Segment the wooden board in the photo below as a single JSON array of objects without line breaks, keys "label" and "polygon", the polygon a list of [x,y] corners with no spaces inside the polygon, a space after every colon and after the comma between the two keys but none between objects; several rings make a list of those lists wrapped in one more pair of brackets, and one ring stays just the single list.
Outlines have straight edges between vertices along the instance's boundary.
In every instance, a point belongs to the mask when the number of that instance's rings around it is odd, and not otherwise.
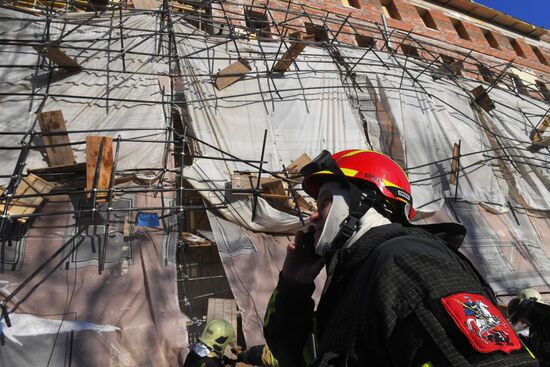
[{"label": "wooden board", "polygon": [[190,247],[205,247],[212,246],[212,242],[205,238],[201,237],[189,232],[180,232],[178,236],[179,239],[183,242]]},{"label": "wooden board", "polygon": [[314,39],[315,35],[302,35],[301,32],[298,34],[292,34],[291,37],[298,38],[297,40],[292,42],[287,50],[284,54],[281,59],[279,59],[271,71],[283,73],[287,71],[290,67],[296,58],[299,56],[306,46],[306,44],[302,41],[309,41]]},{"label": "wooden board", "polygon": [[280,206],[289,207],[288,197],[285,190],[285,187],[281,179],[273,178],[266,178],[261,181],[261,188],[265,192],[259,195],[273,201]]},{"label": "wooden board", "polygon": [[[98,190],[108,190],[113,163],[113,153],[112,138],[103,136],[86,136],[86,190],[92,190],[94,182],[94,178],[97,164],[100,144],[103,139],[103,150],[97,187]],[[98,192],[96,198],[96,202],[106,202],[108,192]],[[86,197],[93,198],[92,193],[88,193]]]},{"label": "wooden board", "polygon": [[480,85],[471,91],[475,98],[475,102],[486,111],[489,112],[495,108],[495,104],[494,103],[487,93],[485,89],[482,85]]},{"label": "wooden board", "polygon": [[453,147],[453,158],[451,164],[451,171],[450,182],[455,185],[457,184],[458,178],[459,161],[460,153],[460,145],[456,143],[455,143]]},{"label": "wooden board", "polygon": [[70,144],[70,140],[66,130],[65,121],[61,110],[55,110],[53,111],[41,112],[37,113],[38,120],[42,133],[56,133],[56,135],[50,135],[42,136],[43,143],[46,147],[45,149],[49,166],[56,166],[71,165],[75,163],[74,155],[70,145],[60,146],[53,146],[51,145],[64,144]]},{"label": "wooden board", "polygon": [[236,336],[238,328],[237,317],[239,313],[237,309],[236,301],[233,299],[209,298],[208,301],[207,318],[207,322],[211,321],[215,319],[222,319],[227,321],[231,324]]},{"label": "wooden board", "polygon": [[57,65],[65,69],[78,70],[82,69],[82,66],[76,61],[65,53],[64,51],[59,48],[53,47],[49,47],[44,50],[44,48],[39,46],[33,46],[37,52],[42,53],[50,60]]},{"label": "wooden board", "polygon": [[215,85],[218,90],[222,90],[233,84],[244,77],[247,73],[251,71],[251,68],[248,61],[244,59],[240,59],[233,63],[224,69],[219,71],[216,75],[215,80]]},{"label": "wooden board", "polygon": [[545,116],[545,117],[533,131],[531,132],[530,137],[531,141],[535,144],[541,142],[542,138],[543,140],[543,135],[546,130],[550,125],[550,114]]},{"label": "wooden board", "polygon": [[305,153],[303,153],[303,154],[289,164],[287,168],[287,172],[290,173],[299,173],[302,168],[307,164],[311,162],[311,158]]},{"label": "wooden board", "polygon": [[[27,177],[23,177],[16,190],[15,195],[27,195],[44,194],[48,193],[53,189],[54,185],[45,180],[30,173]],[[45,199],[41,196],[33,196],[35,197],[20,198],[16,198],[10,201],[8,209],[9,215],[24,215],[33,214],[43,203]],[[21,217],[16,219],[19,223],[24,223],[28,221],[29,217]],[[3,213],[5,205],[5,200],[0,205],[0,212]],[[0,187],[0,195],[4,193],[4,189]]]},{"label": "wooden board", "polygon": [[44,176],[49,175],[58,175],[63,176],[63,174],[70,175],[77,175],[86,172],[86,163],[76,163],[74,164],[69,164],[62,166],[54,166],[42,168],[31,168],[27,170],[28,172],[39,176],[44,175]]},{"label": "wooden board", "polygon": [[539,141],[536,143],[534,143],[527,148],[528,150],[532,152],[536,152],[542,149],[550,146],[550,136],[543,138]]},{"label": "wooden board", "polygon": [[153,10],[158,9],[162,6],[162,2],[155,0],[133,0],[133,4],[135,9],[148,10]]}]

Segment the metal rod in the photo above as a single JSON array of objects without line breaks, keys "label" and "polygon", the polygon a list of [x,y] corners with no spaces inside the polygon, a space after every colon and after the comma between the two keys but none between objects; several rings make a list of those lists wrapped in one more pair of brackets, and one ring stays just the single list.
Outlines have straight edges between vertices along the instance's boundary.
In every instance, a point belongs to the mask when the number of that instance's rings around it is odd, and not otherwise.
[{"label": "metal rod", "polygon": [[264,156],[267,137],[267,129],[264,129],[264,134],[262,146],[261,159],[256,186],[254,193],[254,198],[252,208],[252,216],[251,221],[254,222],[256,214],[257,201],[258,199],[259,194],[258,194],[260,186],[263,163]]}]

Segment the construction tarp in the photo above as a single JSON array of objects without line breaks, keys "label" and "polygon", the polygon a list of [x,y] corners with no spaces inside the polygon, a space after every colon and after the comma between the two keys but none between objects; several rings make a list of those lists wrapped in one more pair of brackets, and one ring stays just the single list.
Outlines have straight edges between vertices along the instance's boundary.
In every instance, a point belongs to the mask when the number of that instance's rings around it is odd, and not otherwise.
[{"label": "construction tarp", "polygon": [[[410,58],[406,60],[403,56],[391,56],[387,53],[373,50],[364,57],[364,61],[355,68],[361,78],[358,83],[365,86],[360,103],[378,107],[377,113],[364,116],[369,126],[368,131],[379,131],[385,116],[397,131],[394,135],[396,148],[380,140],[381,133],[374,134],[373,147],[400,157],[411,181],[415,208],[422,212],[434,212],[441,208],[447,198],[455,197],[472,202],[485,205],[498,212],[508,211],[508,201],[524,204],[526,208],[550,211],[550,161],[547,154],[530,152],[526,149],[531,144],[529,134],[545,114],[549,105],[528,96],[519,96],[502,86],[490,90],[489,95],[496,103],[496,109],[486,112],[472,103],[474,99],[471,90],[480,85],[489,86],[485,83],[461,80],[452,80],[434,67]],[[453,144],[461,142],[460,170],[458,190],[449,182]],[[361,51],[343,50],[344,54],[351,58],[362,57]],[[396,65],[388,70],[385,63]]]},{"label": "construction tarp", "polygon": [[[208,217],[225,272],[242,316],[243,331],[247,346],[266,344],[263,335],[263,320],[269,299],[276,286],[286,253],[286,248],[293,240],[293,236],[275,235],[253,232],[243,227],[228,221],[208,212]],[[323,270],[316,280],[316,290],[313,296],[314,300],[318,302],[326,276]]]},{"label": "construction tarp", "polygon": [[[204,148],[201,154],[222,157],[224,152],[243,160],[258,161],[262,152],[263,132],[268,130],[263,169],[270,171],[279,171],[303,152],[314,157],[322,148],[334,151],[347,148],[371,148],[387,153],[404,166],[411,180],[415,207],[420,212],[430,213],[441,209],[446,199],[455,197],[486,206],[497,212],[508,211],[508,202],[523,198],[528,209],[550,210],[550,163],[546,155],[527,151],[530,129],[537,124],[548,106],[530,97],[518,97],[509,91],[495,88],[489,93],[498,101],[496,110],[487,113],[473,104],[471,90],[481,83],[455,81],[420,62],[371,50],[355,68],[357,87],[351,94],[342,79],[349,85],[351,77],[340,77],[332,57],[320,47],[307,47],[284,75],[267,74],[280,46],[278,42],[265,43],[237,41],[214,47],[218,39],[213,37],[201,39],[198,30],[195,35],[179,43],[179,53],[190,76],[185,89],[186,102],[190,117],[188,127],[191,133],[217,148]],[[198,160],[184,172],[196,188],[228,188],[231,173],[235,171],[258,171],[258,163],[253,167],[242,162]],[[251,199],[231,201],[229,209],[222,211],[226,218],[254,230],[285,233],[299,225],[298,218],[286,218],[261,202],[262,212],[270,218],[267,223],[260,215],[255,223],[251,221]],[[253,59],[250,63],[251,71],[241,80],[221,91],[217,90],[209,75],[237,61],[239,57]],[[449,182],[453,144],[461,142],[459,188]],[[341,48],[341,54],[357,61],[365,51]],[[213,203],[222,203],[226,198],[216,192],[204,196]],[[503,165],[509,168],[510,180],[502,173]],[[203,56],[199,58],[185,58],[190,54]],[[493,133],[497,133],[498,143],[493,142]],[[179,30],[189,32],[188,28],[181,25]],[[266,61],[256,56],[263,53]]]},{"label": "construction tarp", "polygon": [[[13,291],[60,248],[66,246],[59,256],[54,257],[7,305],[9,310],[17,309],[11,315],[11,328],[3,319],[0,325],[7,344],[0,347],[0,365],[28,367],[49,364],[55,366],[69,365],[76,366],[133,366],[140,365],[173,366],[187,349],[187,330],[178,303],[176,284],[175,251],[176,246],[175,223],[168,220],[164,227],[154,228],[137,227],[133,222],[134,214],[130,211],[119,211],[110,218],[108,240],[105,236],[106,213],[99,214],[95,220],[103,225],[88,225],[90,217],[81,216],[76,222],[67,215],[44,216],[37,219],[28,233],[10,247],[6,246],[4,273],[0,275],[2,297],[7,296]],[[160,206],[159,200],[144,194],[130,194],[118,198],[113,205],[118,209],[133,207]],[[51,202],[43,209],[45,214],[72,210],[76,198],[67,197]],[[105,270],[99,275],[98,268],[101,249],[105,246]]]},{"label": "construction tarp", "polygon": [[[284,49],[279,53],[279,42],[262,43],[261,49],[258,43],[239,40],[214,47],[221,40],[217,37],[208,37],[179,22],[175,27],[181,33],[188,34],[194,32],[194,36],[180,38],[178,44],[179,57],[185,68],[186,80],[184,94],[189,115],[188,132],[216,148],[209,148],[201,145],[199,153],[205,156],[230,158],[225,152],[245,162],[201,159],[197,159],[192,166],[185,169],[186,178],[197,188],[226,189],[231,180],[231,174],[236,171],[259,172],[260,153],[265,149],[263,171],[280,172],[304,152],[313,158],[320,152],[320,148],[336,151],[351,147],[363,147],[366,143],[362,125],[355,118],[335,65],[326,61],[330,58],[327,52],[319,49],[306,47],[295,63],[300,70],[297,74],[293,65],[284,75],[275,73],[267,76],[274,61],[265,61],[257,57],[258,53],[264,52],[270,60],[283,57]],[[299,218],[274,210],[260,198],[255,222],[251,222],[253,201],[246,198],[241,200],[230,200],[228,209],[220,210],[226,218],[252,230],[272,232],[292,232],[301,226]],[[248,59],[252,71],[236,83],[220,91],[215,88],[213,81],[207,74],[226,68],[240,58]],[[218,192],[202,194],[210,203],[218,205],[225,202],[226,197]],[[268,131],[264,148],[263,141],[264,131]],[[247,161],[255,161],[252,166]]]},{"label": "construction tarp", "polygon": [[[36,113],[58,110],[62,111],[67,130],[71,132],[69,138],[76,162],[86,162],[86,148],[85,139],[87,135],[101,135],[121,138],[117,167],[119,173],[133,174],[129,169],[139,169],[136,175],[150,179],[154,178],[157,172],[146,169],[163,167],[165,146],[164,141],[168,140],[167,122],[162,103],[163,99],[157,74],[167,73],[167,61],[158,52],[158,17],[152,14],[125,15],[123,19],[124,55],[109,52],[110,48],[121,49],[119,29],[113,30],[110,14],[102,19],[90,13],[73,13],[64,15],[64,19],[54,18],[48,23],[45,18],[0,8],[0,35],[9,42],[0,48],[0,54],[4,64],[18,65],[12,68],[2,68],[0,78],[0,107],[3,113],[0,128],[0,135],[0,185],[7,185],[21,154],[25,154],[20,142],[26,132],[41,132]],[[57,48],[86,69],[81,71],[55,68],[56,64],[45,57],[32,46],[53,42]],[[43,156],[45,142],[35,134],[26,163],[26,168],[42,168],[48,166]]]},{"label": "construction tarp", "polygon": [[[11,328],[2,318],[0,326],[6,344],[0,347],[0,365],[30,367],[42,365],[59,366],[172,366],[181,364],[187,350],[186,317],[181,313],[178,302],[175,260],[177,233],[176,217],[168,210],[152,210],[160,207],[169,208],[174,206],[168,194],[159,196],[133,192],[115,195],[112,203],[98,204],[99,211],[91,213],[91,202],[80,193],[47,197],[39,217],[29,219],[25,225],[12,221],[3,223],[2,254],[3,258],[0,288],[2,298],[19,291],[6,305],[11,314]],[[132,175],[153,180],[163,166],[169,137],[158,75],[168,71],[168,61],[159,54],[158,18],[155,14],[122,13],[122,27],[113,27],[113,14],[98,15],[94,13],[67,14],[60,18],[44,18],[0,8],[0,34],[4,42],[0,50],[2,63],[15,66],[0,69],[0,106],[2,113],[0,124],[0,184],[7,185],[17,165],[23,163],[26,168],[48,167],[40,151],[34,147],[43,145],[36,112],[62,110],[76,162],[86,162],[85,138],[88,134],[121,137],[116,176]],[[84,70],[63,71],[31,46],[49,43],[61,50],[82,66]],[[153,228],[136,226],[136,207],[162,217],[160,226]],[[29,155],[20,142],[25,133],[30,146]],[[104,258],[104,269],[99,275],[100,258]],[[108,51],[126,49],[124,55]],[[119,32],[123,32],[125,44],[121,45]],[[5,240],[5,233],[10,233],[10,240]]]},{"label": "construction tarp", "polygon": [[[206,149],[200,153],[222,157],[234,156],[244,160],[260,160],[264,128],[268,131],[263,169],[276,171],[303,152],[313,157],[323,148],[334,151],[347,148],[375,149],[390,155],[405,168],[413,184],[413,195],[419,223],[451,221],[464,223],[470,231],[461,250],[470,258],[500,295],[513,294],[527,285],[548,291],[550,251],[548,211],[550,207],[548,178],[550,163],[546,155],[527,151],[530,129],[537,124],[547,108],[546,104],[529,97],[520,97],[500,86],[489,92],[498,103],[496,109],[488,113],[474,104],[470,91],[481,83],[456,79],[428,64],[383,52],[369,53],[355,66],[354,85],[349,74],[336,78],[334,59],[321,48],[308,47],[284,75],[267,74],[280,43],[264,43],[238,41],[215,46],[217,39],[195,32],[196,37],[181,41],[179,52],[190,76],[184,93],[190,117],[187,122],[190,133],[219,149]],[[285,236],[253,232],[285,232],[301,226],[297,218],[288,217],[259,198],[255,222],[251,220],[252,198],[238,200],[228,194],[204,193],[204,197],[212,203],[229,204],[229,209],[220,211],[224,218],[209,216],[220,255],[238,305],[243,312],[245,335],[249,344],[262,341],[261,320],[266,303],[275,284],[287,243],[293,239]],[[196,188],[230,188],[232,171],[258,171],[258,167],[232,161],[212,161],[197,159],[192,166],[185,169],[186,176]],[[221,91],[216,90],[213,79],[207,76],[234,63],[239,58],[256,58],[250,63],[251,71],[241,80]],[[449,181],[454,144],[460,142],[461,151],[458,187]],[[340,53],[352,63],[363,56],[364,52],[340,47]],[[301,85],[295,95],[278,100],[277,93],[286,93],[294,83]],[[200,59],[186,58],[190,54],[204,54]],[[268,61],[257,60],[262,51]],[[306,108],[316,103],[320,104],[318,108]],[[496,146],[493,132],[499,138]]]}]

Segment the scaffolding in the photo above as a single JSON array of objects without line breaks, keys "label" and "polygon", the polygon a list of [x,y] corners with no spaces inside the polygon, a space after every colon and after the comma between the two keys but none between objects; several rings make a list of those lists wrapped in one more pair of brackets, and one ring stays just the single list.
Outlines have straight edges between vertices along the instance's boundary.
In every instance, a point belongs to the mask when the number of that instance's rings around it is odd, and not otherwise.
[{"label": "scaffolding", "polygon": [[[549,115],[548,75],[537,75],[537,82],[527,83],[514,73],[514,60],[507,62],[468,50],[388,27],[383,16],[378,24],[288,0],[253,1],[246,4],[229,1],[91,1],[38,1],[14,0],[1,2],[2,8],[18,10],[17,16],[1,15],[0,22],[16,21],[43,29],[42,39],[25,39],[4,33],[0,42],[3,51],[38,55],[38,62],[25,64],[3,57],[0,73],[18,72],[32,75],[43,84],[30,90],[0,90],[0,105],[30,100],[34,118],[26,129],[16,128],[0,132],[0,137],[11,137],[13,144],[0,146],[0,154],[9,151],[17,156],[12,174],[0,176],[6,183],[0,196],[1,272],[5,272],[5,250],[21,238],[38,218],[64,216],[79,218],[88,217],[102,238],[95,250],[99,275],[103,272],[110,243],[110,228],[117,213],[158,213],[163,233],[174,231],[179,234],[194,232],[200,224],[190,219],[194,212],[217,211],[231,206],[225,195],[245,195],[253,200],[251,222],[255,222],[259,197],[275,205],[283,199],[286,211],[303,223],[310,209],[300,201],[299,175],[282,164],[277,171],[268,169],[265,151],[268,131],[264,130],[262,146],[256,157],[239,156],[197,136],[190,127],[189,109],[210,103],[216,106],[223,101],[248,100],[261,104],[267,113],[275,112],[276,104],[291,95],[298,94],[305,110],[310,111],[309,99],[313,95],[336,89],[346,94],[354,107],[369,139],[366,117],[368,113],[387,113],[370,97],[372,69],[380,70],[376,77],[383,78],[397,72],[400,76],[398,87],[377,85],[376,89],[418,93],[445,106],[484,132],[491,144],[489,149],[468,152],[450,148],[446,158],[408,167],[402,150],[394,145],[387,145],[385,152],[401,163],[409,174],[427,167],[445,166],[439,175],[411,181],[412,185],[453,175],[455,188],[452,202],[460,201],[458,188],[466,169],[489,162],[499,167],[504,161],[514,167],[550,168],[549,138],[544,136]],[[86,129],[48,128],[41,118],[63,121],[63,117],[51,117],[45,107],[51,100],[93,106],[104,111],[105,115],[114,114],[123,106],[154,106],[163,113],[164,123],[152,128],[145,117],[141,126],[91,127]],[[229,287],[204,294],[189,294],[190,283],[225,278],[224,273],[205,276],[189,274],[189,263],[186,252],[192,242],[179,235],[177,256],[180,307],[190,318],[190,337],[195,338],[203,319],[205,306],[193,307],[194,301],[220,294],[230,295]],[[245,188],[196,187],[185,180],[184,170],[199,161],[235,162],[247,167],[253,182]],[[10,327],[10,316],[36,288],[28,286],[39,276],[44,280],[65,263],[81,246],[71,237],[0,302],[5,323]],[[524,119],[513,122],[525,127],[525,138],[512,138],[482,119],[485,114],[496,107],[507,108],[506,104],[491,97],[492,91],[507,94],[532,107],[536,112],[521,111]],[[473,118],[424,85],[423,78],[428,75],[434,80],[443,80],[457,89],[462,97],[469,99],[478,118]],[[163,154],[157,166],[135,164],[121,169],[118,163],[123,150],[136,145],[152,146]],[[78,74],[98,77],[105,81],[100,92],[88,96],[49,87]],[[186,95],[184,83],[199,83],[210,79],[209,89],[221,91],[243,80],[265,80],[256,91],[241,93],[217,93]],[[337,74],[341,84],[304,87],[303,82],[312,72],[301,68],[298,59],[305,48],[321,67],[315,75]],[[158,81],[159,92],[138,97],[116,93],[122,82],[133,78]],[[128,207],[116,208],[115,199],[135,193],[160,199],[157,206],[132,204]],[[81,205],[68,209],[40,210],[45,202],[75,196],[82,198]],[[284,182],[284,192],[270,192],[261,183],[268,176]],[[30,167],[27,159],[35,151],[47,156],[48,167]],[[205,46],[184,54],[178,46],[183,41],[203,42]],[[136,14],[148,17],[154,27],[141,27],[127,20]],[[85,149],[87,161],[79,163],[62,152]],[[198,73],[188,63],[195,60],[204,60],[209,67],[208,73]],[[286,76],[295,78],[301,88],[281,88],[279,80]],[[512,212],[524,209],[524,202],[507,202]],[[88,40],[80,30],[95,29],[96,38]],[[141,67],[138,60],[149,60],[162,67]],[[214,51],[231,46],[236,57]],[[205,192],[221,198],[217,203],[203,199]],[[467,157],[477,157],[470,167],[460,163]],[[46,182],[41,190],[32,189],[37,179]],[[200,154],[204,147],[214,150],[217,156]],[[90,61],[95,57],[103,58],[104,68]],[[225,70],[215,70],[215,63],[230,64]],[[246,42],[255,44],[254,48],[242,47]],[[16,211],[16,207],[31,207],[26,211]],[[93,143],[91,138],[97,135],[104,136]],[[60,163],[54,163],[56,155],[62,155]],[[84,228],[77,225],[76,237]],[[472,82],[480,86],[469,90]],[[143,49],[149,42],[154,48]],[[19,293],[25,295],[14,303]]]}]

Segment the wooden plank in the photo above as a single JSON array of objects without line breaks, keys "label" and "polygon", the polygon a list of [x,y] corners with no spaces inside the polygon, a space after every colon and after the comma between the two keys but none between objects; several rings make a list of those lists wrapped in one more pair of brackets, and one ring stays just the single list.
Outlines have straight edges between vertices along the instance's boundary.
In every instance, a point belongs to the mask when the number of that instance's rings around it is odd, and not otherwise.
[{"label": "wooden plank", "polygon": [[487,93],[485,89],[482,85],[479,85],[479,86],[472,90],[471,92],[474,96],[475,97],[474,101],[481,107],[486,111],[489,112],[495,108],[495,104],[494,103]]},{"label": "wooden plank", "polygon": [[[235,190],[251,190],[255,188],[257,180],[256,176],[250,173],[246,173],[234,172],[231,176],[231,188]],[[252,191],[247,193],[233,193],[233,195],[252,195]]]},{"label": "wooden plank", "polygon": [[207,239],[198,236],[192,233],[186,232],[180,232],[178,238],[179,236],[179,239],[190,247],[205,247],[212,246],[212,242]]},{"label": "wooden plank", "polygon": [[278,205],[285,207],[289,207],[288,197],[285,191],[285,188],[281,179],[273,178],[268,178],[261,181],[261,187],[264,192],[259,196],[265,197],[273,201]]},{"label": "wooden plank", "polygon": [[58,176],[61,177],[71,176],[75,176],[86,172],[86,163],[82,162],[83,163],[77,163],[68,165],[54,166],[42,168],[28,169],[28,173],[31,173],[40,176],[52,176],[52,179]]},{"label": "wooden plank", "polygon": [[453,158],[451,164],[451,171],[450,182],[455,185],[457,184],[458,178],[459,161],[460,153],[460,145],[456,143],[454,143],[453,150]]},{"label": "wooden plank", "polygon": [[184,82],[181,77],[177,77],[171,78],[165,75],[158,76],[159,87],[161,91],[164,95],[170,95],[173,82],[174,93],[176,94],[184,92]]},{"label": "wooden plank", "polygon": [[[32,195],[49,193],[54,187],[54,185],[43,179],[30,173],[27,177],[23,177],[16,190],[15,195]],[[33,214],[36,210],[40,208],[45,200],[43,196],[33,196],[35,197],[17,198],[11,200],[8,209],[9,215],[26,215]],[[22,217],[16,219],[18,222],[23,223],[27,222],[29,218]],[[5,205],[4,203],[0,203],[0,211],[3,212]],[[4,193],[4,189],[0,187],[0,195]]]},{"label": "wooden plank", "polygon": [[287,166],[287,172],[290,173],[299,173],[302,168],[307,164],[311,162],[311,158],[305,153],[301,155],[293,161]]},{"label": "wooden plank", "polygon": [[222,90],[233,84],[244,77],[247,73],[251,71],[251,68],[248,61],[244,59],[240,59],[233,63],[224,69],[218,72],[215,77],[215,85],[218,90]]},{"label": "wooden plank", "polygon": [[530,137],[531,141],[535,144],[540,142],[543,138],[543,135],[547,128],[550,127],[550,114],[545,116],[545,117],[533,131],[531,132]]},{"label": "wooden plank", "polygon": [[37,113],[37,116],[42,133],[56,133],[56,135],[50,135],[42,136],[43,143],[46,147],[45,149],[49,166],[56,166],[71,165],[75,163],[74,155],[70,145],[60,146],[53,146],[51,145],[64,144],[70,144],[70,140],[66,130],[65,121],[61,110],[55,110],[53,111],[41,112]]},{"label": "wooden plank", "polygon": [[299,56],[306,46],[306,42],[305,44],[304,41],[309,41],[314,39],[314,35],[304,35],[299,31],[298,34],[294,33],[290,36],[298,39],[292,42],[287,50],[280,60],[279,59],[271,71],[283,73],[287,71],[290,67],[296,58]]},{"label": "wooden plank", "polygon": [[133,0],[133,4],[135,9],[148,10],[153,10],[161,8],[162,2],[155,0]]},{"label": "wooden plank", "polygon": [[539,141],[529,146],[527,149],[532,152],[536,152],[542,149],[550,146],[550,136],[543,138]]},{"label": "wooden plank", "polygon": [[[113,153],[112,138],[104,136],[86,136],[86,190],[92,190],[94,182],[94,178],[98,159],[99,149],[101,141],[103,141],[103,149],[98,182],[97,183],[97,190],[108,190],[113,163]],[[96,202],[105,202],[107,198],[107,192],[98,192],[96,198]],[[92,197],[92,193],[88,193],[86,197],[90,198]]]},{"label": "wooden plank", "polygon": [[56,47],[48,47],[46,48],[38,46],[33,46],[38,53],[42,53],[50,60],[54,63],[63,68],[76,71],[77,70],[81,70],[82,66],[75,60],[69,56],[62,50]]}]

